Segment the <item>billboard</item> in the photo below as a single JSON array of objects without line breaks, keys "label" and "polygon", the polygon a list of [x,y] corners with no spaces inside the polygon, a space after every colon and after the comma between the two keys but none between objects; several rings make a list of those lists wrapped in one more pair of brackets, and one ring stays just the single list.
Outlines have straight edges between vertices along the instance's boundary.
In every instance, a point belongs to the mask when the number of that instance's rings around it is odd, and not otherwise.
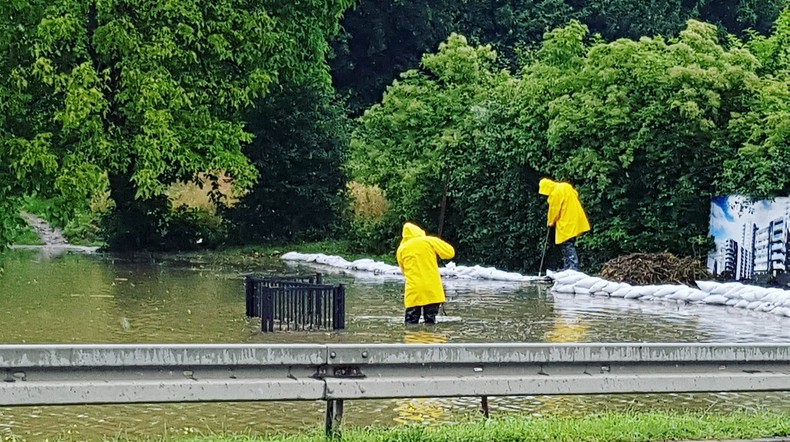
[{"label": "billboard", "polygon": [[790,219],[790,198],[784,197],[771,200],[754,200],[739,196],[725,196],[714,198],[711,203],[710,232],[715,242],[715,250],[708,256],[708,268],[713,274],[737,280],[749,280],[775,277],[785,273],[790,265],[788,253],[790,242],[788,226]]}]

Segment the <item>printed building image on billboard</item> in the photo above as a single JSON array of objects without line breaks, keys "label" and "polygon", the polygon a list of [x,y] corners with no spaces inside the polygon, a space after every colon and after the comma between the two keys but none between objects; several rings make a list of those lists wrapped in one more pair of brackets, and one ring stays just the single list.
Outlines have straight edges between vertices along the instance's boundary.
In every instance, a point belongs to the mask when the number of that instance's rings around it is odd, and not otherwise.
[{"label": "printed building image on billboard", "polygon": [[778,198],[771,200],[761,200],[755,201],[741,196],[727,196],[714,198],[711,205],[710,232],[714,239],[716,246],[715,250],[708,258],[708,268],[713,274],[727,277],[737,280],[750,280],[762,277],[776,277],[786,272],[790,263],[788,252],[790,244],[788,225],[790,221],[790,198]]}]

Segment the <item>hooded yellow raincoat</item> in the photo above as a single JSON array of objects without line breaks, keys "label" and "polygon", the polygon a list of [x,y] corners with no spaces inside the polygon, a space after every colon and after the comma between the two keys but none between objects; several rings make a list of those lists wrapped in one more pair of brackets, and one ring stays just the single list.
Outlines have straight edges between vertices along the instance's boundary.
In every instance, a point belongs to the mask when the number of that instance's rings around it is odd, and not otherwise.
[{"label": "hooded yellow raincoat", "polygon": [[545,178],[540,180],[539,185],[539,194],[548,196],[548,226],[555,226],[555,244],[561,244],[590,230],[590,224],[579,199],[578,193],[571,184],[563,182],[556,182]]},{"label": "hooded yellow raincoat", "polygon": [[437,255],[443,259],[452,259],[455,255],[454,247],[437,237],[427,236],[424,230],[412,223],[405,223],[402,232],[402,240],[396,252],[397,261],[406,279],[404,302],[406,308],[445,302],[445,297],[437,262]]}]

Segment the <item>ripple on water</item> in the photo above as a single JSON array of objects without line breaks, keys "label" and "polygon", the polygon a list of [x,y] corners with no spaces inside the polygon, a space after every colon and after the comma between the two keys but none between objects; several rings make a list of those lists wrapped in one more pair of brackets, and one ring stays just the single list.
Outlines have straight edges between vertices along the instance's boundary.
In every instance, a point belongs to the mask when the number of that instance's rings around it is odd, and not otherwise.
[{"label": "ripple on water", "polygon": [[[284,267],[279,261],[235,268],[216,263],[210,256],[196,255],[183,259],[114,259],[67,254],[56,259],[44,259],[33,252],[13,251],[5,261],[6,271],[0,279],[0,310],[3,314],[0,343],[303,343],[347,342],[351,343],[532,342],[790,342],[790,318],[725,307],[675,304],[582,296],[547,295],[544,287],[450,286],[445,315],[436,326],[403,327],[402,281],[357,281],[342,275],[327,275],[328,282],[347,284],[347,330],[340,332],[294,332],[260,333],[260,320],[244,318],[243,273],[281,272]],[[319,428],[325,415],[323,402],[283,402],[279,403],[237,403],[1,408],[0,413],[0,437],[15,435],[32,439],[64,437],[83,440],[119,437],[158,438],[164,435],[207,435],[226,432],[261,434]],[[790,394],[743,394],[550,396],[490,399],[489,406],[494,415],[580,415],[606,410],[693,409],[699,410],[790,409]],[[390,425],[402,422],[452,422],[478,415],[479,398],[352,401],[347,405],[347,422],[352,425]]]}]

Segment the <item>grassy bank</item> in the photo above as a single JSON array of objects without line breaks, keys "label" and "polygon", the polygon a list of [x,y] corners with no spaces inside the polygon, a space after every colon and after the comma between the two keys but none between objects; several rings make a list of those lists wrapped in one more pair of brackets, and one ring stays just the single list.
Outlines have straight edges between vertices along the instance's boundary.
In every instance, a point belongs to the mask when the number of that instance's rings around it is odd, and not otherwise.
[{"label": "grassy bank", "polygon": [[[719,414],[692,413],[652,412],[648,413],[607,413],[577,418],[550,417],[510,418],[486,421],[478,421],[455,424],[426,426],[418,425],[383,428],[348,429],[344,431],[342,441],[347,442],[507,442],[511,441],[596,442],[652,442],[657,441],[751,439],[790,436],[790,413],[754,412],[743,412],[723,415]],[[305,435],[252,437],[248,436],[205,436],[176,440],[193,442],[216,441],[307,442],[326,442],[326,437],[317,430],[311,434]]]},{"label": "grassy bank", "polygon": [[349,261],[366,258],[391,264],[397,265],[394,249],[391,254],[379,255],[375,255],[360,253],[354,250],[348,241],[342,240],[326,240],[324,241],[295,244],[245,246],[236,248],[230,248],[223,251],[224,253],[250,256],[261,255],[277,258],[284,253],[292,251],[302,253],[322,253],[328,255],[335,255],[340,256]]},{"label": "grassy bank", "polygon": [[37,233],[31,228],[31,227],[27,226],[24,228],[15,234],[17,235],[12,236],[10,243],[18,245],[42,245],[44,244]]}]

